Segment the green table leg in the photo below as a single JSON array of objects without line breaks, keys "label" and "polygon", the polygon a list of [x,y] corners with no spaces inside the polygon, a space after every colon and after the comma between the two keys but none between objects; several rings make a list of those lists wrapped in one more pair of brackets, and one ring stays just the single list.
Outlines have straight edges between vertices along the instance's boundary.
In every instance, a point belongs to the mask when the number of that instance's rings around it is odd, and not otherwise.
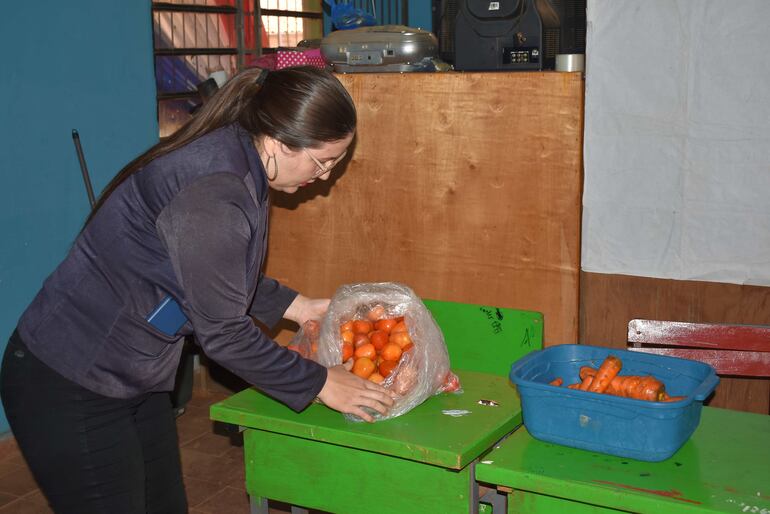
[{"label": "green table leg", "polygon": [[479,514],[498,514],[507,512],[507,494],[502,494],[494,490],[490,490],[489,492],[479,499]]},{"label": "green table leg", "polygon": [[249,495],[250,507],[250,514],[269,514],[268,500],[265,498]]},{"label": "green table leg", "polygon": [[475,485],[471,464],[460,470],[454,470],[366,451],[259,430],[247,429],[244,434],[244,446],[247,492],[254,498],[269,498],[295,505],[323,510],[340,514],[365,512],[369,514],[444,512],[478,512],[478,494],[474,495]]}]

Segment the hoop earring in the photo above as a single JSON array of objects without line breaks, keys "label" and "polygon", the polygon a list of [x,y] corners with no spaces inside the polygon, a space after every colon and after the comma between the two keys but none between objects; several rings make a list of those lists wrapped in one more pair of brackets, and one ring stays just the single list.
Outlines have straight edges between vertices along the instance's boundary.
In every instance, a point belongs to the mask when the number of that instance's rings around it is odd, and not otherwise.
[{"label": "hoop earring", "polygon": [[[266,164],[265,168],[267,180],[271,182],[277,178],[278,174],[278,169],[277,160],[274,155],[268,155]],[[270,176],[269,171],[271,160],[274,164],[273,166],[274,172],[272,177]]]}]

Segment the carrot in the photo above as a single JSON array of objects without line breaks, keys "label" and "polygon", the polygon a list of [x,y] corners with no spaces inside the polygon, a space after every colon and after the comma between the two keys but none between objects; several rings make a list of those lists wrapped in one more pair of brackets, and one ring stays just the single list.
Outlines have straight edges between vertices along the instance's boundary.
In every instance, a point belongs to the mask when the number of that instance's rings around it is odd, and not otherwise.
[{"label": "carrot", "polygon": [[558,387],[562,385],[563,383],[563,379],[560,377],[558,377],[550,382],[549,381],[549,385],[557,386]]},{"label": "carrot", "polygon": [[628,397],[627,391],[633,391],[637,387],[641,377],[632,375],[628,376],[619,376],[615,377],[608,388],[605,393],[617,396]]},{"label": "carrot", "polygon": [[665,393],[665,388],[662,382],[651,376],[635,376],[617,376],[611,383],[606,392],[608,394],[630,398],[652,401],[660,401],[661,395]]},{"label": "carrot", "polygon": [[636,392],[637,396],[634,397],[652,401],[661,401],[665,392],[665,388],[662,382],[651,376],[644,376],[641,380],[638,388]]},{"label": "carrot", "polygon": [[622,368],[622,362],[617,357],[610,355],[603,362],[594,376],[589,388],[586,390],[593,392],[603,393],[611,383],[612,379],[616,377]]},{"label": "carrot", "polygon": [[622,376],[618,375],[622,367],[622,362],[614,356],[608,356],[598,370],[589,366],[582,366],[579,370],[580,383],[571,384],[567,387],[571,389],[587,390],[593,392],[601,392],[611,395],[650,401],[679,401],[687,397],[684,396],[670,397],[665,391],[665,386],[661,381],[650,375],[643,376],[633,375]]},{"label": "carrot", "polygon": [[683,400],[687,397],[685,396],[669,396],[667,393],[663,392],[662,398],[658,401],[669,402],[674,402]]},{"label": "carrot", "polygon": [[579,390],[584,391],[586,391],[590,390],[595,378],[595,376],[587,376],[582,382],[579,387]]},{"label": "carrot", "polygon": [[591,376],[595,375],[597,370],[596,369],[589,366],[582,366],[579,371],[579,376],[581,380],[584,380],[587,376]]}]

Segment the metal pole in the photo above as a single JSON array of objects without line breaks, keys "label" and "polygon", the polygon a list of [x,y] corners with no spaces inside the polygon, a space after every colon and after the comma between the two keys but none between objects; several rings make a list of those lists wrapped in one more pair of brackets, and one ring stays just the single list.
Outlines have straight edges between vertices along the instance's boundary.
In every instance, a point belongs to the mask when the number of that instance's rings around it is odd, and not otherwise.
[{"label": "metal pole", "polygon": [[255,57],[258,57],[262,55],[262,30],[261,7],[260,0],[253,0],[253,5],[252,9],[253,13],[253,20],[255,48]]},{"label": "metal pole", "polygon": [[77,130],[73,128],[72,133],[73,142],[75,146],[87,194],[92,210],[95,206],[95,199],[89,175],[80,141],[79,135]]},{"label": "metal pole", "polygon": [[244,5],[243,0],[236,0],[236,6],[237,10],[235,19],[236,25],[237,49],[237,69],[239,70],[243,69],[245,62],[245,56],[244,52],[245,48],[244,35]]}]

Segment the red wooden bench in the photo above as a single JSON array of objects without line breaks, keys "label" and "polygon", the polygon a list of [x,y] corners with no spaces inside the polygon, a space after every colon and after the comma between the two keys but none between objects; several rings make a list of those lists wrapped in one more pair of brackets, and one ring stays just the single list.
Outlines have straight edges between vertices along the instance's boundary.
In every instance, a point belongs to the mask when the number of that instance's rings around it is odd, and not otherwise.
[{"label": "red wooden bench", "polygon": [[727,375],[753,377],[770,377],[770,326],[705,323],[695,323],[639,319],[632,319],[628,325],[628,350],[685,358],[705,362],[714,367],[718,375]]}]

